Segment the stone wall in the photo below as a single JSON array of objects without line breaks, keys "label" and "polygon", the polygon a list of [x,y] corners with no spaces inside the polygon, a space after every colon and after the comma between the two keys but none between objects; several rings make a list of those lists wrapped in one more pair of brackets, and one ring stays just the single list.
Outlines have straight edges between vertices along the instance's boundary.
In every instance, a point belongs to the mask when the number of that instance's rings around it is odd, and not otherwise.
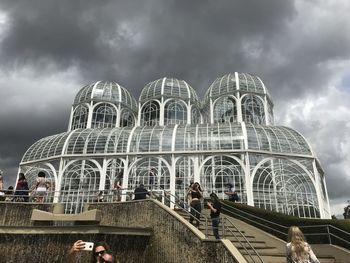
[{"label": "stone wall", "polygon": [[[113,233],[98,233],[98,226],[91,226],[91,231],[80,231],[78,225],[74,231],[68,234],[66,230],[61,233],[49,233],[39,234],[34,230],[41,228],[38,223],[34,223],[30,219],[33,208],[50,212],[54,209],[52,204],[10,203],[0,203],[0,262],[29,262],[66,262],[66,252],[76,239],[81,239],[87,241],[96,242],[100,240],[106,240],[122,263],[145,263],[149,262],[156,263],[183,263],[188,262],[195,263],[199,262],[232,263],[236,262],[231,254],[221,242],[205,239],[204,234],[188,223],[178,214],[154,200],[137,201],[114,203],[97,203],[87,205],[86,210],[99,209],[102,213],[101,226],[144,229],[152,229],[152,234],[149,236],[133,234],[129,235]],[[28,234],[9,232],[8,227],[15,228],[31,227]],[[78,262],[88,262],[89,252],[80,253],[81,260]],[[52,229],[58,226],[51,226]]]},{"label": "stone wall", "polygon": [[213,262],[217,263],[222,262],[236,262],[221,242],[203,239],[204,235],[192,226],[188,224],[183,218],[157,201],[153,200],[145,200],[143,201],[135,201],[124,203],[107,204],[99,203],[89,205],[88,209],[100,209],[102,212],[102,218],[101,225],[107,225],[125,227],[148,227],[153,229],[153,234],[150,239],[148,250],[145,254],[149,262],[160,263],[169,262],[180,263],[189,262],[194,263]]},{"label": "stone wall", "polygon": [[26,203],[22,203],[4,202],[0,202],[0,226],[32,226],[36,223],[30,220],[32,211],[34,209],[38,209],[49,212],[53,212],[53,204]]},{"label": "stone wall", "polygon": [[[79,239],[95,242],[105,240],[111,247],[113,252],[116,253],[121,263],[131,262],[132,263],[146,263],[144,254],[149,243],[149,236],[128,236],[122,235],[100,234],[73,233],[69,234],[8,234],[0,233],[0,262],[12,263],[25,262],[32,263],[30,262],[40,263],[67,262],[67,251],[75,241]],[[91,252],[84,251],[77,254],[78,262],[81,263],[88,263],[91,259]]]}]

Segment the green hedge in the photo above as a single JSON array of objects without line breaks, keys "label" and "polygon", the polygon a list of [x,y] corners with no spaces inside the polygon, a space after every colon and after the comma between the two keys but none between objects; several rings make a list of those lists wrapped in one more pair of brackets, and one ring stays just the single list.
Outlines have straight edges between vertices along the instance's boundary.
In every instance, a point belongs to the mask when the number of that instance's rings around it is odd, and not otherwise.
[{"label": "green hedge", "polygon": [[[330,243],[341,246],[350,250],[350,220],[324,219],[307,219],[291,216],[284,214],[242,204],[238,203],[233,203],[229,201],[222,201],[223,207],[223,212],[257,227],[283,240],[287,241],[288,228],[293,225],[299,226],[305,235],[308,242],[316,244],[328,244]],[[338,238],[333,236],[333,234],[347,241],[345,242]],[[266,220],[257,219],[259,218],[262,218]],[[332,235],[328,235],[328,230],[329,232]],[[308,228],[305,226],[313,226]],[[330,227],[332,226],[337,228]]]}]

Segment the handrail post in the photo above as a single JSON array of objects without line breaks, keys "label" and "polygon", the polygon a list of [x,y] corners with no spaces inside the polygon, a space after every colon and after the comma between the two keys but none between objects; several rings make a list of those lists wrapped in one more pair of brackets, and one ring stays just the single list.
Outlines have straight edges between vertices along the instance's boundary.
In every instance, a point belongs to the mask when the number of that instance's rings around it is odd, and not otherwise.
[{"label": "handrail post", "polygon": [[207,239],[208,237],[208,220],[209,219],[205,218],[205,235]]},{"label": "handrail post", "polygon": [[163,190],[161,190],[162,198],[162,204],[165,205],[165,191]]},{"label": "handrail post", "polygon": [[176,207],[176,201],[175,196],[171,194],[170,197],[170,201],[169,206],[172,210],[173,209]]},{"label": "handrail post", "polygon": [[327,225],[327,230],[329,242],[329,244],[332,244],[331,237],[329,229],[329,225]]},{"label": "handrail post", "polygon": [[223,216],[222,220],[223,218],[222,223],[222,234],[223,238],[226,238],[225,223],[225,219]]}]

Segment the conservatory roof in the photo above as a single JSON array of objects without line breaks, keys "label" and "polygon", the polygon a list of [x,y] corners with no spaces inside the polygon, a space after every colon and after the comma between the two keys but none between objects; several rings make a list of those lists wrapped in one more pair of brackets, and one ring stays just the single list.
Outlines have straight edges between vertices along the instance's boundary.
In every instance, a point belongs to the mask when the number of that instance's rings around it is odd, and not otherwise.
[{"label": "conservatory roof", "polygon": [[230,95],[234,94],[238,91],[245,92],[267,95],[270,100],[268,92],[260,78],[256,76],[250,74],[244,73],[239,73],[230,73],[216,79],[211,85],[208,89],[205,95],[205,99],[214,98],[214,99],[223,95],[229,94]]},{"label": "conservatory roof", "polygon": [[146,85],[143,89],[140,96],[140,103],[147,101],[151,99],[158,99],[162,97],[167,98],[178,98],[186,100],[188,99],[195,103],[199,102],[198,101],[198,97],[194,89],[183,80],[179,80],[174,78],[163,78],[151,82]]},{"label": "conservatory roof", "polygon": [[99,82],[92,83],[83,87],[77,94],[74,100],[74,105],[86,102],[95,101],[99,101],[110,102],[115,104],[118,103],[122,103],[130,108],[135,111],[138,109],[136,99],[130,94],[128,90],[121,86],[116,82],[98,81]]},{"label": "conservatory roof", "polygon": [[137,154],[148,153],[177,152],[181,153],[186,152],[201,151],[206,152],[239,152],[249,150],[277,154],[287,154],[303,155],[313,157],[312,151],[304,137],[294,130],[286,127],[278,126],[265,126],[249,124],[229,123],[218,123],[213,125],[207,124],[143,127],[129,128],[131,127],[118,128],[90,129],[79,129],[43,138],[32,145],[26,152],[22,159],[22,163],[34,161],[49,158],[75,155],[100,155],[133,153]]}]

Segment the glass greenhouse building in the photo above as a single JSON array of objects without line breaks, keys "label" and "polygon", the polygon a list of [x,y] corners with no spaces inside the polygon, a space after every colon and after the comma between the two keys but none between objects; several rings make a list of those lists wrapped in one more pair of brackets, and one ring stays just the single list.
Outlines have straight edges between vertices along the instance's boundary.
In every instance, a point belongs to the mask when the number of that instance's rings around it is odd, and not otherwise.
[{"label": "glass greenhouse building", "polygon": [[[184,200],[187,188],[191,181],[199,181],[206,196],[215,191],[223,200],[227,198],[224,192],[228,183],[233,184],[241,198],[240,202],[253,206],[307,218],[331,218],[324,173],[316,156],[305,138],[299,133],[291,128],[274,125],[273,104],[270,96],[263,82],[257,76],[237,72],[217,78],[208,89],[203,100],[199,99],[194,89],[184,81],[172,78],[162,78],[149,83],[143,89],[138,101],[123,87],[114,82],[99,81],[83,87],[75,97],[72,107],[67,132],[47,137],[35,142],[25,153],[20,164],[20,171],[26,174],[29,184],[33,183],[39,170],[44,170],[54,189],[51,201],[67,203],[66,213],[78,212],[84,202],[91,201],[91,196],[83,193],[94,191],[111,191],[118,180],[122,182],[123,192],[133,189],[141,182],[149,189],[164,190]],[[152,169],[155,175],[149,175]]]}]

